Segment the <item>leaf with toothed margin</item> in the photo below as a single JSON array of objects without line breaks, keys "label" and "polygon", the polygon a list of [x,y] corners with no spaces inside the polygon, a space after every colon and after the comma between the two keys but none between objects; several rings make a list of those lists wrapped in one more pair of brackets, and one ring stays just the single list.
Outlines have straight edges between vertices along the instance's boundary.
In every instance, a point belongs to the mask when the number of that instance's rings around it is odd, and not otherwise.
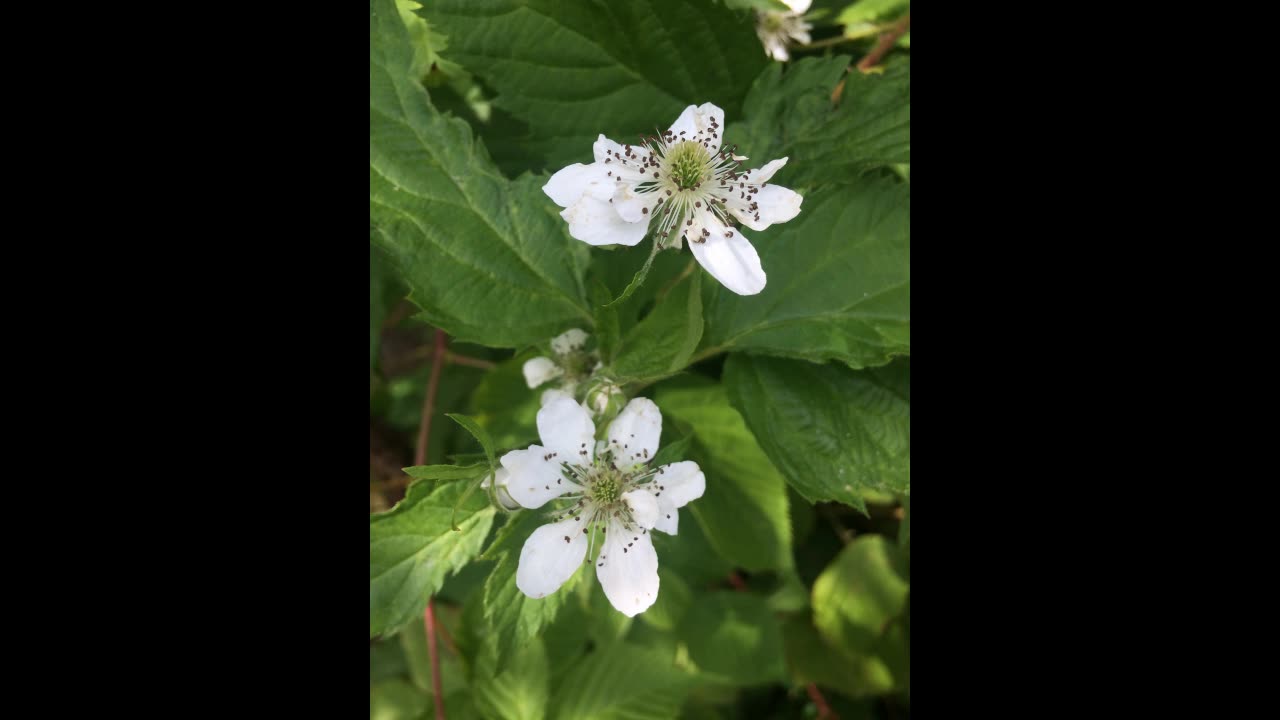
[{"label": "leaf with toothed margin", "polygon": [[680,0],[630,0],[626,3],[583,0],[436,0],[421,14],[449,39],[449,56],[497,91],[493,104],[529,125],[530,134],[523,145],[545,162],[538,169],[555,170],[575,162],[590,162],[592,144],[600,133],[620,143],[670,126],[685,107],[710,102],[724,109],[727,117],[738,117],[745,92],[768,61],[755,34],[754,15],[707,2]]},{"label": "leaf with toothed margin", "polygon": [[614,308],[621,303],[630,298],[635,291],[641,286],[647,276],[655,258],[659,250],[659,245],[656,238],[652,242],[652,248],[650,254],[641,268],[626,287],[620,296],[603,306],[605,308]]}]

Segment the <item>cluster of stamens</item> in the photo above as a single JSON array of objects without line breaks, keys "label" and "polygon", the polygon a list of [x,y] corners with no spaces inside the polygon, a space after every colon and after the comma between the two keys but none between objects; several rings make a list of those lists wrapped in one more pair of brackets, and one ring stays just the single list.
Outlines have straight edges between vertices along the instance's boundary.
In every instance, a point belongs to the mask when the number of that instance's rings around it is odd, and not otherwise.
[{"label": "cluster of stamens", "polygon": [[[759,222],[759,208],[753,197],[768,183],[750,183],[750,170],[739,172],[741,157],[736,155],[737,145],[721,149],[713,154],[710,148],[712,139],[719,139],[720,126],[713,117],[710,127],[687,137],[687,130],[674,133],[669,130],[655,135],[641,135],[641,145],[648,153],[642,153],[627,144],[622,151],[609,151],[605,164],[616,163],[627,170],[639,172],[641,177],[631,191],[646,200],[641,212],[647,215],[652,204],[657,221],[656,234],[663,241],[683,225],[686,229],[694,224],[693,215],[705,206],[727,229],[738,223],[726,206],[738,194],[736,210],[752,214]],[[704,243],[712,232],[704,226],[699,236],[690,238],[692,242]],[[610,170],[608,174],[620,184],[623,180],[623,173]],[[656,202],[650,203],[647,196],[658,193]],[[733,230],[726,229],[725,237],[733,237]]]},{"label": "cluster of stamens", "polygon": [[[571,517],[581,523],[582,533],[590,536],[590,543],[585,562],[591,561],[597,529],[602,536],[611,522],[616,522],[628,533],[635,534],[623,549],[624,554],[647,530],[636,523],[630,507],[622,497],[625,493],[638,488],[650,488],[658,497],[665,488],[656,482],[664,472],[662,468],[651,468],[648,450],[631,451],[628,443],[619,444],[611,439],[609,448],[596,455],[590,467],[561,462],[562,479],[579,487],[580,491],[561,496],[561,500],[575,501],[569,506],[559,511],[553,520],[557,522]],[[596,563],[601,567],[607,562],[607,556],[602,552]],[[579,453],[586,454],[586,443],[582,443]],[[571,542],[570,536],[565,536],[565,543]]]}]

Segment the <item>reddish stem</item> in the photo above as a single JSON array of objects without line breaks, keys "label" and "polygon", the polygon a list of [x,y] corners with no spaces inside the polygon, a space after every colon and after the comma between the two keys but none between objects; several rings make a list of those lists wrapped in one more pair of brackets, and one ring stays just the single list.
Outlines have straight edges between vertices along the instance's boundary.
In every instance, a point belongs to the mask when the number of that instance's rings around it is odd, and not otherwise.
[{"label": "reddish stem", "polygon": [[433,604],[433,600],[429,599],[424,614],[424,622],[426,629],[428,643],[435,710],[435,717],[441,720],[445,720],[446,718],[442,694],[442,685],[436,638],[436,625]]},{"label": "reddish stem", "polygon": [[878,63],[881,59],[894,45],[901,36],[910,28],[910,14],[908,13],[888,32],[880,35],[876,45],[857,65],[857,69],[865,73]]},{"label": "reddish stem", "polygon": [[729,583],[734,587],[734,589],[740,592],[746,592],[748,588],[745,582],[736,570],[731,570],[728,579]]},{"label": "reddish stem", "polygon": [[[417,446],[415,450],[415,465],[425,464],[432,417],[438,388],[440,373],[445,359],[447,338],[442,330],[436,329],[434,339],[434,350],[432,356],[432,365],[423,407]],[[439,720],[446,720],[442,689],[436,634],[437,629],[434,611],[433,599],[429,597],[424,613],[424,621],[428,645],[435,711],[435,717]]]},{"label": "reddish stem", "polygon": [[834,713],[817,687],[814,683],[809,683],[807,686],[808,695],[818,708],[818,720],[839,720],[838,716]]}]

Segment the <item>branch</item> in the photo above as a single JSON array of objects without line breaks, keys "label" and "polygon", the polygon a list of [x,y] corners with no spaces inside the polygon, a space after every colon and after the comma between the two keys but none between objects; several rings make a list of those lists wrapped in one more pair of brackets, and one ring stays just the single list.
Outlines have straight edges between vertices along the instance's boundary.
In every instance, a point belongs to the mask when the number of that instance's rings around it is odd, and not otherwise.
[{"label": "branch", "polygon": [[[442,330],[436,329],[434,337],[434,351],[432,355],[432,365],[423,407],[417,446],[415,450],[415,465],[426,465],[427,448],[440,375],[447,351],[447,338]],[[436,638],[436,626],[433,599],[429,597],[424,613],[424,622],[428,644],[435,710],[435,717],[439,720],[447,720],[443,701],[440,668]]]},{"label": "branch", "polygon": [[809,696],[818,708],[818,720],[839,720],[838,716],[834,713],[817,687],[815,683],[809,683],[806,688]]},{"label": "branch", "polygon": [[894,45],[901,36],[909,29],[910,21],[910,14],[908,13],[896,23],[890,31],[881,35],[876,45],[857,65],[857,69],[865,73],[878,63],[881,59]]}]

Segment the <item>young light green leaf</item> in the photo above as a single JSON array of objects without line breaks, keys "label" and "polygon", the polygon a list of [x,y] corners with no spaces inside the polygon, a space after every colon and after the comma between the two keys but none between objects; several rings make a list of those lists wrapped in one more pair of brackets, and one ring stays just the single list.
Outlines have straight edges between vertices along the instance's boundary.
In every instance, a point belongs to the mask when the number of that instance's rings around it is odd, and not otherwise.
[{"label": "young light green leaf", "polygon": [[[717,553],[737,566],[754,571],[791,567],[791,533],[785,480],[774,467],[729,402],[723,386],[717,385],[688,388],[658,388],[654,400],[666,416],[687,427],[694,439],[690,454],[706,476],[706,489],[703,497],[685,507],[698,520]],[[688,518],[685,514],[681,519],[682,532]]]},{"label": "young light green leaf", "polygon": [[712,102],[725,110],[727,117],[739,117],[742,96],[767,61],[754,32],[754,16],[711,3],[680,0],[634,0],[630,2],[593,2],[589,0],[440,0],[431,4],[426,17],[450,39],[450,55],[497,92],[494,104],[529,125],[530,135],[523,145],[546,161],[541,169],[556,170],[571,163],[589,161],[592,144],[600,133],[623,144],[669,126],[686,106]]},{"label": "young light green leaf", "polygon": [[464,121],[438,114],[420,83],[410,75],[413,52],[394,0],[371,0],[370,33],[370,218],[376,240],[394,262],[426,320],[460,340],[500,347],[515,347],[544,341],[569,325],[590,323],[582,279],[589,256],[587,246],[566,236],[565,226],[541,189],[546,178],[527,176],[513,182],[500,175]]},{"label": "young light green leaf", "polygon": [[678,372],[687,366],[701,338],[703,331],[701,292],[701,272],[696,269],[677,283],[645,318],[630,331],[622,341],[621,349],[612,369],[623,382],[652,381]]},{"label": "young light green leaf", "polygon": [[785,676],[782,637],[776,618],[763,599],[752,594],[728,591],[702,594],[685,615],[678,628],[678,636],[687,644],[690,658],[704,677],[740,685],[751,685],[782,681]]},{"label": "young light green leaf", "polygon": [[435,480],[461,480],[481,478],[490,470],[488,464],[473,464],[464,466],[452,465],[432,465],[414,466],[403,468],[405,473],[416,479]]},{"label": "young light green leaf", "polygon": [[464,489],[463,483],[446,483],[428,493],[426,481],[415,481],[402,501],[389,512],[370,516],[370,637],[396,629],[422,612],[428,597],[440,589],[446,575],[457,571],[478,554],[492,522],[494,511],[481,497],[474,498],[459,508],[463,516],[456,532],[450,529],[450,519],[457,501]]},{"label": "young light green leaf", "polygon": [[732,354],[725,365],[723,380],[731,401],[765,451],[793,488],[811,503],[832,500],[848,504],[866,513],[863,490],[909,492],[910,468],[910,403],[879,380],[888,370],[909,377],[909,361],[899,361],[877,371],[855,371],[838,364],[819,365],[802,361]]},{"label": "young light green leaf", "polygon": [[908,583],[900,577],[894,568],[899,562],[898,555],[900,551],[892,542],[879,535],[862,535],[846,546],[831,564],[815,581],[812,592],[815,625],[831,645],[853,655],[873,654],[886,633],[890,621],[902,614],[908,589]]},{"label": "young light green leaf", "polygon": [[722,350],[741,350],[820,362],[836,359],[856,369],[881,365],[910,352],[910,184],[869,177],[852,185],[825,188],[807,195],[801,215],[777,229],[761,233],[756,246],[768,276],[768,285],[758,296],[740,297],[714,283],[704,294],[706,327],[699,356]]},{"label": "young light green leaf", "polygon": [[884,659],[874,655],[852,655],[830,646],[812,624],[809,617],[797,615],[789,618],[782,624],[787,663],[793,681],[796,685],[817,684],[851,698],[864,698],[891,692],[895,686],[893,675]]}]

